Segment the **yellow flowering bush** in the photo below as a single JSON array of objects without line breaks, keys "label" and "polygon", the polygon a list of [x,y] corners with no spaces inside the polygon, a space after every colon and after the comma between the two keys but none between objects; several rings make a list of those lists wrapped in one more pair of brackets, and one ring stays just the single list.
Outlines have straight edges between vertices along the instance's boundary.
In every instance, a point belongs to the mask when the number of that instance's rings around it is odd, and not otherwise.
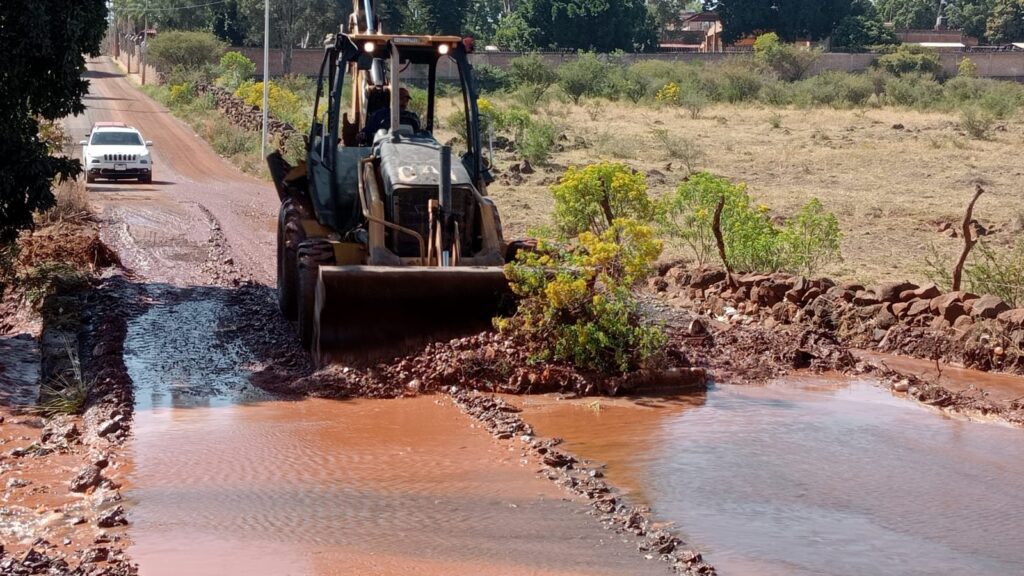
[{"label": "yellow flowering bush", "polygon": [[663,331],[644,317],[633,291],[634,286],[651,275],[653,263],[662,252],[662,245],[650,227],[634,220],[617,219],[603,233],[583,232],[573,242],[564,244],[540,242],[535,252],[521,252],[516,261],[506,265],[505,272],[515,293],[521,298],[515,317],[495,320],[500,331],[521,341],[538,361],[567,361],[580,369],[620,374],[638,369],[662,352],[666,339]]},{"label": "yellow flowering bush", "polygon": [[646,176],[640,172],[633,172],[628,166],[618,163],[602,162],[581,168],[570,167],[552,190],[555,200],[554,220],[560,232],[567,237],[572,237],[586,231],[599,235],[611,227],[615,219],[632,219],[648,223],[655,217],[656,207],[648,195]]},{"label": "yellow flowering bush", "polygon": [[[293,92],[279,85],[271,80],[268,87],[268,100],[270,112],[274,117],[290,123],[294,126],[298,126],[302,124],[305,118],[300,98]],[[242,83],[234,94],[248,105],[262,108],[263,102],[263,82],[246,81]]]},{"label": "yellow flowering bush", "polygon": [[660,103],[676,105],[680,104],[681,94],[681,90],[678,84],[674,82],[669,82],[655,93],[655,100]]}]

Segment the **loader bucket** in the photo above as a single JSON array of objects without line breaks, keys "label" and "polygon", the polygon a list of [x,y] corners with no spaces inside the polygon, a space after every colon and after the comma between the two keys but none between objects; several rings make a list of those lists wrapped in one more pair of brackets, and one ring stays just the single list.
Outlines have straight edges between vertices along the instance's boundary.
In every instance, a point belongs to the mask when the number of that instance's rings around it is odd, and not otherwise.
[{"label": "loader bucket", "polygon": [[450,339],[471,334],[491,327],[492,318],[510,309],[513,301],[502,267],[447,267],[321,266],[316,296],[312,353],[318,366],[334,363],[362,363],[395,357],[430,342]]}]

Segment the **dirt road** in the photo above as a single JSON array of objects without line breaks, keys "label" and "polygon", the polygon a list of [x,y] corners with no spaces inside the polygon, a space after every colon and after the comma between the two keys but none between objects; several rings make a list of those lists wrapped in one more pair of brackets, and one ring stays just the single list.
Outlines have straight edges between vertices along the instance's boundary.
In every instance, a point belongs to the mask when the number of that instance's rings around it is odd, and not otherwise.
[{"label": "dirt road", "polygon": [[74,142],[83,139],[95,121],[121,121],[139,128],[146,139],[153,141],[154,182],[147,185],[132,181],[114,182],[101,181],[89,187],[90,196],[101,208],[102,217],[109,223],[107,240],[116,247],[128,267],[150,280],[182,285],[217,284],[248,279],[267,284],[274,282],[274,230],[278,201],[272,185],[244,174],[221,158],[185,124],[175,118],[163,107],[138,91],[107,56],[89,60],[86,76],[91,82],[84,115],[67,119],[67,126]]}]

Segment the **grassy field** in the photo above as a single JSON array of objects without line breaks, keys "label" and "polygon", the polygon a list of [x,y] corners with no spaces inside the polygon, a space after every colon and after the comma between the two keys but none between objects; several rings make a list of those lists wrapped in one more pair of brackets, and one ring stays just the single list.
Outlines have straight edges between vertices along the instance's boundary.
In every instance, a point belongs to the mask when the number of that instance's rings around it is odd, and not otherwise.
[{"label": "grassy field", "polygon": [[[846,110],[824,108],[792,109],[754,105],[712,105],[694,120],[684,108],[660,108],[597,100],[576,105],[554,102],[545,104],[538,113],[563,129],[562,150],[555,152],[549,162],[517,184],[501,177],[489,190],[500,209],[507,237],[527,235],[531,228],[550,223],[553,203],[549,189],[568,165],[581,165],[604,159],[623,162],[648,174],[648,183],[655,196],[671,190],[688,175],[686,164],[746,183],[757,202],[769,206],[774,216],[786,217],[814,196],[838,216],[843,232],[843,262],[822,271],[843,279],[870,281],[903,279],[924,280],[925,259],[933,246],[953,260],[962,242],[938,233],[938,226],[946,221],[958,229],[976,183],[987,188],[975,211],[975,218],[992,234],[986,239],[996,247],[1011,245],[1024,231],[1024,164],[1021,160],[1024,125],[1020,115],[1000,123],[987,139],[972,138],[961,129],[959,116],[886,107]],[[513,154],[500,152],[495,161],[501,171],[517,161]],[[664,257],[686,257],[681,248],[670,248]]]}]

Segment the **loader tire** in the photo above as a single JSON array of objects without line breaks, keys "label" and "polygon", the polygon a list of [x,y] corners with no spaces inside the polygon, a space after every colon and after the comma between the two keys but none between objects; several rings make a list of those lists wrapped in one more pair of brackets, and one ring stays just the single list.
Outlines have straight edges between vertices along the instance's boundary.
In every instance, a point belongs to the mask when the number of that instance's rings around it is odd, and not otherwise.
[{"label": "loader tire", "polygon": [[315,318],[315,301],[319,267],[334,265],[334,254],[332,245],[327,240],[321,239],[304,240],[298,247],[298,285],[297,296],[298,330],[302,344],[307,350],[311,350],[313,338]]},{"label": "loader tire", "polygon": [[287,320],[296,320],[298,313],[297,294],[298,290],[298,246],[305,239],[300,220],[302,215],[292,199],[288,199],[283,202],[280,210],[277,234],[277,288],[279,308]]}]

